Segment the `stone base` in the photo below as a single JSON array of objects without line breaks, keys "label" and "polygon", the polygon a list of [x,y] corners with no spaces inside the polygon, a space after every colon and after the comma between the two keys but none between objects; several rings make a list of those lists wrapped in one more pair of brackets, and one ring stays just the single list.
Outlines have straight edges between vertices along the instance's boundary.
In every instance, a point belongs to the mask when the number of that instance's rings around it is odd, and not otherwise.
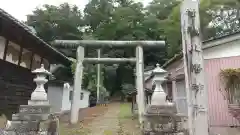
[{"label": "stone base", "polygon": [[142,135],[186,135],[186,133],[185,132],[173,133],[163,133],[165,132],[161,133],[149,132],[143,132]]},{"label": "stone base", "polygon": [[12,131],[25,132],[36,131],[38,130],[38,126],[39,122],[25,121],[13,121],[12,120],[11,125],[7,130],[8,131]]},{"label": "stone base", "polygon": [[49,114],[50,112],[50,105],[20,105],[19,109],[19,113],[24,114]]},{"label": "stone base", "polygon": [[165,103],[167,104],[157,105],[149,105],[145,114],[144,114],[143,133],[145,135],[186,135],[186,130],[184,126],[183,116],[177,114],[177,110],[175,104],[171,104]]},{"label": "stone base", "polygon": [[50,105],[48,100],[28,100],[28,105]]},{"label": "stone base", "polygon": [[44,121],[48,120],[49,114],[30,114],[26,115],[22,114],[22,116],[20,113],[19,118],[20,120],[25,121]]},{"label": "stone base", "polygon": [[147,107],[147,111],[146,114],[155,114],[153,115],[162,114],[171,114],[169,115],[173,114],[177,114],[177,109],[175,104],[170,104],[172,105],[166,104],[162,105],[150,105]]}]

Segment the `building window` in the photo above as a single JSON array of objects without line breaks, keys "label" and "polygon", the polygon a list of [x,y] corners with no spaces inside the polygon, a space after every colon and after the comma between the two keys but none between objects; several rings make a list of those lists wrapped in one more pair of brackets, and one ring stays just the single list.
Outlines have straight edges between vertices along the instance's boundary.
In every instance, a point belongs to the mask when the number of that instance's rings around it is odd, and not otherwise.
[{"label": "building window", "polygon": [[28,49],[23,49],[22,54],[20,66],[30,69],[31,62],[32,58],[32,52],[27,50]]},{"label": "building window", "polygon": [[80,93],[80,100],[83,100],[84,96],[84,93]]},{"label": "building window", "polygon": [[44,59],[43,58],[42,64],[44,64],[44,68],[47,69],[49,69],[49,64],[48,60]]},{"label": "building window", "polygon": [[34,53],[32,64],[32,70],[34,70],[38,68],[40,68],[41,62],[41,57],[35,54]]},{"label": "building window", "polygon": [[0,59],[3,59],[4,56],[5,46],[6,39],[5,38],[0,36]]},{"label": "building window", "polygon": [[69,100],[71,101],[73,98],[73,91],[69,91]]},{"label": "building window", "polygon": [[8,61],[9,62],[17,65],[19,61],[20,50],[20,46],[10,41],[9,40],[8,49],[7,47],[6,61]]}]

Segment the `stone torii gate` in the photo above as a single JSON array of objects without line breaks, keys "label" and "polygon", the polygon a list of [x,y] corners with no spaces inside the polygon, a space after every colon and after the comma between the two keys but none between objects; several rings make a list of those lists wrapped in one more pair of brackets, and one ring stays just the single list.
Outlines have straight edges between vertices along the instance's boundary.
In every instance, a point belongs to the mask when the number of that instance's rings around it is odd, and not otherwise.
[{"label": "stone torii gate", "polygon": [[[77,48],[77,63],[75,72],[74,87],[73,94],[73,98],[71,106],[71,116],[70,120],[71,124],[74,124],[78,122],[78,110],[77,106],[78,96],[82,88],[81,88],[83,72],[83,64],[84,62],[89,63],[95,63],[99,64],[110,63],[118,63],[127,62],[136,63],[136,73],[137,79],[136,84],[138,95],[138,100],[139,120],[141,124],[143,121],[143,114],[145,110],[145,106],[144,83],[144,60],[143,47],[162,47],[166,44],[165,43],[164,41],[116,41],[96,40],[54,40],[53,45],[57,46],[60,48],[65,48],[63,47],[72,48]],[[94,47],[97,49],[104,47],[112,47],[116,48],[127,47],[131,48],[132,47],[136,47],[136,57],[132,58],[84,58],[85,53],[84,48],[87,47]]]}]

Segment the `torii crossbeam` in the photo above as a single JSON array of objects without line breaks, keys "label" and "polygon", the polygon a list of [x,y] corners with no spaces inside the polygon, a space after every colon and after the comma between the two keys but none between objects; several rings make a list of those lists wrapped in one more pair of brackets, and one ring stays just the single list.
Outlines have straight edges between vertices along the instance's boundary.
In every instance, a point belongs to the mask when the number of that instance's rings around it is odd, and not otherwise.
[{"label": "torii crossbeam", "polygon": [[[71,106],[71,116],[70,120],[71,124],[76,124],[78,121],[78,105],[77,107],[78,96],[82,88],[81,88],[83,72],[83,63],[113,63],[132,62],[136,63],[136,73],[137,79],[136,84],[138,95],[138,102],[139,120],[141,124],[143,121],[143,114],[145,110],[145,106],[144,83],[144,60],[143,47],[148,47],[163,48],[165,44],[165,41],[119,41],[97,40],[57,40],[52,43],[52,45],[57,47],[58,48],[72,48],[77,49],[77,61],[75,73],[74,83],[73,98]],[[135,46],[136,50],[136,57],[134,58],[84,58],[85,53],[84,52],[84,47],[92,47],[96,48],[111,47],[117,48],[126,47],[130,48]]]}]

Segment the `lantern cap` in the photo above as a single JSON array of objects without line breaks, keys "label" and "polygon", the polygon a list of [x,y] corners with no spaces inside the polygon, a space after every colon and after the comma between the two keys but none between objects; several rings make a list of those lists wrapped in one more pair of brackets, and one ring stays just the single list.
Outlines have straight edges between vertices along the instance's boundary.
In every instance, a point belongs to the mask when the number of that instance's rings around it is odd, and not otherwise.
[{"label": "lantern cap", "polygon": [[41,64],[41,67],[36,69],[33,71],[32,72],[32,73],[37,74],[42,74],[51,75],[51,73],[44,68],[44,64]]},{"label": "lantern cap", "polygon": [[167,71],[166,71],[160,67],[160,63],[159,65],[157,62],[156,67],[153,71],[154,75],[156,73],[167,73]]}]

